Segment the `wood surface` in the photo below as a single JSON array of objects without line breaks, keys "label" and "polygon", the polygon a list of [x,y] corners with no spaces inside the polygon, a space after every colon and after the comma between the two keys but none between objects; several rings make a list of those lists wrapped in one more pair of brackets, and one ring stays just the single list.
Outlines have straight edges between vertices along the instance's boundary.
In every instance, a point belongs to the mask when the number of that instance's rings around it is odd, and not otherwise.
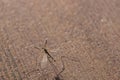
[{"label": "wood surface", "polygon": [[[62,66],[60,57],[63,56],[69,57],[63,59],[65,66],[65,70],[61,74],[64,80],[120,80],[120,0],[0,0],[0,80],[45,80],[46,77],[48,80],[52,80],[55,75],[51,65],[49,63],[46,70],[45,69],[44,76],[40,67],[40,63],[45,52],[41,49],[44,45],[46,38],[48,42],[46,47],[50,54],[55,58],[56,62],[54,62],[59,71],[62,69]],[[35,49],[34,47],[39,47],[40,50]]]}]

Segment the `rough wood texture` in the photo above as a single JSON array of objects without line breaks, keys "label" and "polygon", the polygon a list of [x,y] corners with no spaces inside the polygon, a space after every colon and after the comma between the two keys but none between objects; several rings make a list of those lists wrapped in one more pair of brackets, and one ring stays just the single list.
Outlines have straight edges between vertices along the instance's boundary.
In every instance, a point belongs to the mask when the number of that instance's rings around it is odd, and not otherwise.
[{"label": "rough wood texture", "polygon": [[48,64],[48,70],[47,68],[45,76],[41,75],[43,73],[33,70],[40,69],[39,65],[43,55],[43,50],[40,51],[34,48],[34,46],[39,46],[40,48],[44,45],[44,41],[47,39],[48,41],[47,48],[50,53],[56,60],[56,64],[59,70],[61,69],[60,56],[66,56],[73,60],[64,59],[65,66],[65,70],[62,74],[64,80],[120,80],[120,0],[0,0],[0,80],[43,80],[47,76],[48,80],[51,80],[54,76],[52,68]]}]

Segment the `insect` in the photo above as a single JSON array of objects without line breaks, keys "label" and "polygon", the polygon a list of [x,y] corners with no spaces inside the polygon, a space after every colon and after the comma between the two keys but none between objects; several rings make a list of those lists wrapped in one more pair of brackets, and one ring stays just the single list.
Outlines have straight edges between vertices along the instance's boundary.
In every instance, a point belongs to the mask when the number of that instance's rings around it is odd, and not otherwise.
[{"label": "insect", "polygon": [[[56,60],[54,58],[48,51],[46,48],[47,41],[46,39],[44,46],[43,48],[42,46],[42,48],[44,52],[44,54],[41,61],[40,65],[41,65],[40,69],[36,69],[28,73],[29,76],[29,73],[34,72],[38,72],[42,74],[43,76],[47,74],[45,73],[44,73],[44,69],[45,71],[48,65],[47,66],[48,62],[52,68],[53,71],[55,75],[54,76],[53,78],[52,76],[52,80],[64,80],[62,75],[60,75],[64,72],[65,68],[64,60],[62,59],[67,59],[71,61],[77,62],[81,62],[76,58],[73,58],[73,59],[70,57],[65,56],[61,56],[60,58],[62,65],[62,69],[59,71],[57,66],[55,64]],[[48,78],[46,77],[43,79],[41,80],[48,80]],[[36,47],[35,46],[36,49],[41,50],[40,48]],[[43,72],[43,73],[41,73],[41,69]],[[36,62],[37,62],[37,61],[36,60]]]},{"label": "insect", "polygon": [[[48,59],[52,59],[55,63],[55,60],[50,54],[46,48],[47,41],[46,39],[44,47],[42,49],[44,50],[45,54],[43,56],[41,63],[41,68],[43,68],[47,67]],[[37,47],[35,47],[35,48],[41,50]]]},{"label": "insect", "polygon": [[[54,62],[56,62],[56,61],[50,54],[46,48],[47,41],[46,39],[44,47],[41,49],[43,49],[45,54],[43,56],[41,63],[41,68],[44,69],[47,67],[48,62],[49,62],[53,69],[55,74],[57,75],[52,79],[55,80],[62,80],[61,77],[61,75],[60,75],[64,70],[65,68],[62,69],[62,71],[58,72],[58,70],[56,66],[55,67]],[[35,48],[41,50],[37,47],[35,47]],[[63,67],[64,67],[64,66],[63,65]]]}]

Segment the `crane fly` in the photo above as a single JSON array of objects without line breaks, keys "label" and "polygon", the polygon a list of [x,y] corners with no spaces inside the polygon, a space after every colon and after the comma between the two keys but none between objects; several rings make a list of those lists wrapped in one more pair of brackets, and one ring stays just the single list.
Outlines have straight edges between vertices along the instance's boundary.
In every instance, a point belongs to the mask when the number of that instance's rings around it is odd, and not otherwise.
[{"label": "crane fly", "polygon": [[[48,59],[52,59],[54,62],[55,60],[50,54],[46,48],[47,41],[46,39],[44,47],[41,49],[43,49],[45,54],[44,54],[42,59],[41,62],[41,68],[43,69],[47,67]],[[36,48],[40,50],[38,47],[34,47]]]},{"label": "crane fly", "polygon": [[[56,75],[53,80],[62,80],[62,79],[61,76],[62,78],[61,74],[65,69],[64,63],[62,59],[64,57],[61,57],[62,65],[62,70],[59,72],[57,68],[54,64],[53,61],[55,62],[56,61],[50,54],[46,48],[47,40],[46,40],[43,48],[41,49],[43,49],[45,54],[44,54],[42,59],[41,62],[41,68],[44,69],[47,67],[48,61],[52,67],[54,71],[54,72]],[[35,48],[40,50],[40,48],[36,47]]]},{"label": "crane fly", "polygon": [[[44,71],[47,66],[48,63],[50,63],[51,67],[52,67],[55,74],[55,76],[51,79],[54,80],[64,80],[62,75],[60,74],[63,73],[64,69],[65,71],[65,66],[63,58],[64,60],[65,58],[72,61],[77,62],[79,62],[79,59],[73,59],[66,56],[62,56],[60,57],[62,68],[59,72],[59,70],[55,64],[54,62],[56,61],[50,54],[46,48],[47,40],[46,40],[44,45],[45,46],[41,48],[44,50],[44,54],[41,61],[41,65],[40,63],[42,70],[43,68],[43,73],[42,74],[44,77],[44,74],[47,74],[45,73],[44,72]],[[32,71],[28,73],[28,74],[35,71],[39,71],[41,69],[36,69]],[[39,47],[35,47],[36,49],[41,50]],[[45,77],[44,79],[45,80],[49,80]],[[37,63],[37,60],[36,61]]]}]

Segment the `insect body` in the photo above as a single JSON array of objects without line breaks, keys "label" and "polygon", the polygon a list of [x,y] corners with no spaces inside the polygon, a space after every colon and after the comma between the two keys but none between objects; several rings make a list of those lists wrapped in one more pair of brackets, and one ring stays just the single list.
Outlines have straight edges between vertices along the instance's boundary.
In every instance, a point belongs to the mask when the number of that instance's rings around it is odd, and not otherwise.
[{"label": "insect body", "polygon": [[48,57],[49,58],[50,58],[55,61],[55,59],[51,56],[47,50],[48,49],[42,48]]}]

